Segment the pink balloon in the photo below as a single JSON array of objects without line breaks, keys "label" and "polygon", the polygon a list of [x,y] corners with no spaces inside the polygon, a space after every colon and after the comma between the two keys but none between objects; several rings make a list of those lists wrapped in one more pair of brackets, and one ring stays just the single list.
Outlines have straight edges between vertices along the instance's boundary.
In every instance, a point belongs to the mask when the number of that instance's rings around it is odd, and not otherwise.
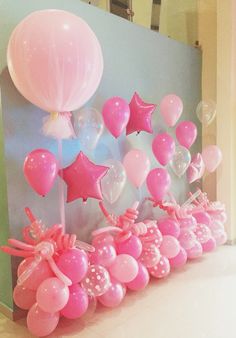
[{"label": "pink balloon", "polygon": [[179,242],[175,237],[168,235],[164,236],[163,235],[163,240],[161,245],[160,248],[160,253],[168,258],[172,258],[176,256],[179,252],[180,250],[180,246]]},{"label": "pink balloon", "polygon": [[211,218],[207,212],[202,211],[200,212],[195,213],[194,212],[193,217],[196,219],[197,223],[204,224],[208,226],[210,226],[211,222]]},{"label": "pink balloon", "polygon": [[103,305],[107,307],[112,308],[119,306],[122,301],[124,297],[124,290],[122,284],[117,281],[113,280],[112,281],[108,290],[102,295],[98,297],[99,302]]},{"label": "pink balloon", "polygon": [[22,309],[27,310],[29,310],[33,305],[36,301],[36,292],[37,291],[28,289],[24,286],[20,285],[16,285],[14,289],[13,296],[14,301],[16,305]]},{"label": "pink balloon", "polygon": [[189,217],[181,218],[178,219],[178,221],[180,225],[181,229],[187,229],[192,230],[196,227],[197,223],[194,217],[190,216]]},{"label": "pink balloon", "polygon": [[[30,275],[23,284],[24,287],[31,290],[37,290],[39,286],[44,280],[54,276],[54,274],[51,269],[47,261],[43,260],[35,267]],[[17,274],[18,277],[29,268],[32,263],[34,262],[34,258],[27,258],[22,261],[18,267]]]},{"label": "pink balloon", "polygon": [[161,257],[160,252],[156,245],[152,242],[147,242],[143,247],[142,253],[140,257],[139,256],[139,261],[146,267],[151,267],[155,265],[159,262],[160,258]]},{"label": "pink balloon", "polygon": [[154,266],[148,269],[149,272],[151,276],[152,276],[159,279],[164,278],[169,275],[170,271],[170,264],[168,258],[164,257],[166,256],[161,256],[160,260],[157,265]]},{"label": "pink balloon", "polygon": [[129,120],[130,114],[130,110],[129,105],[123,98],[119,97],[112,97],[106,101],[103,107],[102,112],[103,117],[105,125],[114,137],[117,138],[121,135],[123,131],[126,127]]},{"label": "pink balloon", "polygon": [[178,237],[180,233],[180,227],[179,223],[176,219],[169,217],[165,217],[158,220],[158,227],[162,234],[163,235],[169,235],[178,238]]},{"label": "pink balloon", "polygon": [[94,237],[93,237],[92,241],[92,245],[94,246],[102,244],[110,244],[114,246],[115,245],[115,241],[113,236],[109,234],[105,233],[105,234],[98,235]]},{"label": "pink balloon", "polygon": [[140,240],[137,236],[133,235],[131,235],[130,238],[124,241],[120,241],[116,243],[116,247],[118,255],[119,254],[127,254],[135,258],[136,259],[141,255],[142,249],[142,244]]},{"label": "pink balloon", "polygon": [[202,154],[203,160],[205,164],[207,170],[211,173],[215,171],[221,162],[222,160],[222,153],[219,147],[215,145],[211,145],[204,148]]},{"label": "pink balloon", "polygon": [[163,168],[155,168],[157,169],[152,169],[149,173],[146,181],[148,189],[150,193],[155,200],[156,201],[161,201],[164,197],[170,188],[171,183],[171,179],[169,174],[167,170]]},{"label": "pink balloon", "polygon": [[152,150],[156,158],[159,162],[160,164],[164,166],[169,163],[173,156],[175,152],[175,142],[173,138],[167,133],[165,132],[166,133],[161,133],[157,135],[154,139],[152,143]]},{"label": "pink balloon", "polygon": [[55,278],[49,278],[43,281],[37,290],[36,296],[37,302],[40,307],[43,311],[53,313],[62,310],[67,303],[69,298],[69,290],[67,286],[60,280],[58,278],[54,277]]},{"label": "pink balloon", "polygon": [[97,165],[90,161],[88,157],[81,151],[74,162],[67,167],[60,171],[59,174],[64,181],[66,182],[67,186],[67,203],[71,202],[81,197],[85,201],[89,198],[93,198],[97,199],[102,200],[101,183],[102,177],[106,174],[109,169],[108,167]]},{"label": "pink balloon", "polygon": [[128,283],[126,283],[126,286],[131,290],[135,291],[139,291],[143,289],[148,285],[150,277],[147,269],[144,265],[139,262],[138,263],[138,268],[139,266],[138,274],[135,279]]},{"label": "pink balloon", "polygon": [[75,248],[71,249],[69,249],[65,251],[60,254],[58,259],[57,259],[56,263],[58,267],[61,271],[63,273],[72,281],[72,285],[79,282],[83,279],[87,272],[88,266],[88,259],[87,254],[83,251],[79,249]]},{"label": "pink balloon", "polygon": [[216,239],[215,241],[214,237],[211,237],[207,242],[203,243],[202,242],[202,246],[203,252],[210,252],[215,250],[216,246]]},{"label": "pink balloon", "polygon": [[27,155],[25,159],[23,169],[25,177],[28,183],[39,195],[44,196],[50,191],[53,185],[58,173],[58,163],[54,155],[49,151],[45,149],[36,149]]},{"label": "pink balloon", "polygon": [[144,247],[146,244],[150,244],[150,242],[156,246],[158,249],[162,243],[163,237],[160,231],[157,226],[157,222],[152,220],[147,220],[149,219],[145,220],[144,221],[144,222],[147,228],[147,230],[146,234],[140,236],[140,238]]},{"label": "pink balloon", "polygon": [[180,234],[178,238],[180,244],[185,250],[190,249],[195,245],[196,237],[196,236],[193,231],[188,228],[184,228],[180,230]]},{"label": "pink balloon", "polygon": [[160,113],[162,116],[167,126],[172,127],[174,126],[180,117],[183,111],[183,104],[181,98],[173,94],[169,95],[165,96],[162,100],[160,104]]},{"label": "pink balloon", "polygon": [[187,261],[187,254],[185,250],[181,247],[179,253],[174,257],[169,259],[170,266],[173,268],[177,268],[181,267],[185,265]]},{"label": "pink balloon", "polygon": [[75,284],[69,287],[69,299],[67,303],[60,313],[66,318],[71,319],[75,319],[79,318],[87,311],[88,307],[88,296],[85,290],[78,285],[79,284]]},{"label": "pink balloon", "polygon": [[176,136],[179,143],[181,145],[189,149],[195,141],[197,136],[197,129],[196,125],[192,122],[190,121],[183,121],[179,123],[176,128]]},{"label": "pink balloon", "polygon": [[41,309],[37,303],[35,303],[31,308],[28,313],[27,318],[27,325],[30,332],[34,335],[38,337],[42,337],[46,336],[50,334],[54,331],[58,324],[59,320],[60,317],[59,312],[53,313],[46,312]]},{"label": "pink balloon", "polygon": [[110,283],[110,277],[109,273],[103,266],[99,265],[89,265],[87,273],[85,277],[81,282],[81,286],[85,289],[89,296],[97,297],[102,295],[103,294],[109,289]]},{"label": "pink balloon", "polygon": [[198,224],[195,230],[194,229],[195,236],[196,234],[196,239],[202,244],[208,242],[208,241],[211,237],[211,232],[209,228],[204,224]]},{"label": "pink balloon", "polygon": [[131,256],[126,254],[121,254],[116,257],[116,259],[114,263],[113,263],[109,269],[110,273],[114,278],[122,283],[127,283],[131,281],[137,276],[138,272],[138,264],[136,260]]},{"label": "pink balloon", "polygon": [[137,149],[131,149],[125,156],[123,160],[123,164],[125,168],[127,176],[128,176],[129,180],[133,183],[135,187],[139,188],[144,182],[150,169],[150,161],[148,157],[145,153],[144,151]]},{"label": "pink balloon", "polygon": [[103,70],[103,59],[100,45],[94,33],[85,21],[74,14],[65,11],[55,10],[42,10],[31,13],[18,24],[11,35],[8,46],[7,56],[9,72],[16,87],[25,98],[34,104],[49,112],[61,112],[74,110],[84,105],[95,92],[100,82]]},{"label": "pink balloon", "polygon": [[188,258],[188,259],[193,260],[191,259],[196,259],[200,257],[201,257],[203,252],[202,247],[200,242],[196,240],[192,248],[186,250]]},{"label": "pink balloon", "polygon": [[89,260],[91,264],[96,264],[101,265],[105,267],[109,267],[114,261],[116,257],[116,251],[113,245],[109,244],[98,244],[95,246],[95,250],[90,256],[90,260]]},{"label": "pink balloon", "polygon": [[151,119],[152,115],[156,108],[156,105],[154,104],[144,102],[139,95],[135,92],[133,96],[129,105],[130,109],[130,117],[129,121],[127,125],[126,134],[128,135],[134,132],[140,133],[141,131],[145,131],[149,133],[153,132]]}]

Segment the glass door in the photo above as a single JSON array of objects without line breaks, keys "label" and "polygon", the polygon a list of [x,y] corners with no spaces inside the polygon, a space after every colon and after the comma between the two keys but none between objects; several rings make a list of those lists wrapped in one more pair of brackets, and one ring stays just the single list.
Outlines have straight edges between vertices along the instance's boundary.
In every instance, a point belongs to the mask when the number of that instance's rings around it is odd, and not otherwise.
[{"label": "glass door", "polygon": [[121,17],[130,21],[132,21],[133,16],[134,14],[132,10],[132,0],[110,0],[110,12]]}]

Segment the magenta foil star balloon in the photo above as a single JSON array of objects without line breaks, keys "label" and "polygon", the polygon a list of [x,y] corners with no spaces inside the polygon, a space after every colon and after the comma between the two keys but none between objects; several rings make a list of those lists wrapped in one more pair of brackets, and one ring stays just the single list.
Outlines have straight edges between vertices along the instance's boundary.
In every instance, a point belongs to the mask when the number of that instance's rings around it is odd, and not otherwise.
[{"label": "magenta foil star balloon", "polygon": [[80,152],[75,161],[69,166],[60,171],[59,174],[67,184],[67,202],[71,202],[77,199],[81,198],[85,201],[89,198],[93,198],[101,200],[103,199],[101,191],[101,181],[102,177],[106,174],[109,169],[108,167],[97,165],[90,161],[87,156],[85,156],[83,152]]},{"label": "magenta foil star balloon", "polygon": [[149,133],[153,133],[151,120],[152,114],[155,110],[156,108],[156,104],[146,103],[141,99],[139,95],[135,92],[133,96],[129,105],[130,109],[130,117],[126,130],[126,134],[128,135],[134,132],[138,133],[142,131],[145,131]]}]

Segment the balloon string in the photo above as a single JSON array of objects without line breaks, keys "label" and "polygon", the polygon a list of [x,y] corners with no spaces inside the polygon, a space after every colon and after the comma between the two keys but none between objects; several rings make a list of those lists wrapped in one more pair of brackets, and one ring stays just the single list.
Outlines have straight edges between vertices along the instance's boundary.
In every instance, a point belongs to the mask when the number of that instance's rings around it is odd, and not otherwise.
[{"label": "balloon string", "polygon": [[[64,194],[63,179],[59,179],[59,203],[60,217],[62,226],[62,230],[64,234],[65,232],[65,201]],[[58,139],[58,150],[59,166],[59,170],[62,170],[63,164],[63,154],[62,143],[62,139]]]}]

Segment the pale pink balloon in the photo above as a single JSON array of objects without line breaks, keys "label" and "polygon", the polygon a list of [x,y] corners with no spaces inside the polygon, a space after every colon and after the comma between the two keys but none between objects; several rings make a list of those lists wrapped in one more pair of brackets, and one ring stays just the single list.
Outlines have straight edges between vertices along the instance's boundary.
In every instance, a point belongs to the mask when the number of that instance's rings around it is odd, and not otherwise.
[{"label": "pale pink balloon", "polygon": [[196,240],[195,241],[195,242],[193,246],[189,249],[186,250],[188,258],[188,259],[193,260],[191,259],[196,259],[201,257],[203,252],[202,246],[200,242]]},{"label": "pale pink balloon", "polygon": [[187,261],[187,254],[185,250],[181,247],[179,253],[174,257],[169,259],[170,266],[173,268],[179,268],[185,265]]},{"label": "pale pink balloon", "polygon": [[216,241],[216,245],[219,246],[225,244],[227,241],[227,235],[225,231],[219,231],[214,233],[214,237]]},{"label": "pale pink balloon", "polygon": [[192,230],[196,227],[197,223],[195,218],[191,216],[188,217],[180,218],[179,217],[178,221],[180,225],[181,229],[187,229]]},{"label": "pale pink balloon", "polygon": [[157,169],[152,169],[149,173],[146,181],[148,189],[150,193],[155,200],[155,201],[159,201],[162,200],[170,188],[171,184],[171,179],[169,174],[167,170],[163,168],[155,168]]},{"label": "pale pink balloon", "polygon": [[207,242],[211,237],[211,232],[209,228],[209,227],[204,224],[198,224],[195,230],[194,229],[195,236],[196,234],[196,239],[202,244]]},{"label": "pale pink balloon", "polygon": [[167,126],[172,127],[174,126],[180,117],[183,111],[183,104],[181,99],[177,95],[171,94],[166,96],[162,99],[162,100],[160,104],[160,112]]},{"label": "pale pink balloon", "polygon": [[163,240],[161,245],[160,247],[160,251],[161,255],[165,256],[168,258],[172,258],[176,256],[179,252],[180,250],[180,246],[179,242],[175,237],[168,235],[164,236],[163,235]]},{"label": "pale pink balloon", "polygon": [[151,276],[152,276],[155,278],[160,279],[164,278],[168,276],[170,272],[170,264],[168,258],[164,256],[161,256],[160,260],[157,265],[154,266],[148,269],[149,272]]},{"label": "pale pink balloon", "polygon": [[193,217],[196,219],[197,223],[204,224],[208,226],[210,226],[211,222],[211,218],[208,213],[204,211],[199,211],[201,212],[193,213]]},{"label": "pale pink balloon", "polygon": [[202,156],[207,170],[211,173],[215,171],[221,162],[222,160],[222,153],[219,147],[215,145],[209,145],[203,149]]},{"label": "pale pink balloon", "polygon": [[124,241],[120,241],[116,242],[116,249],[118,254],[128,254],[135,258],[136,259],[141,255],[142,249],[142,245],[141,241],[137,236],[133,235],[131,235],[130,238]]},{"label": "pale pink balloon", "polygon": [[123,285],[117,281],[113,280],[112,279],[109,289],[104,294],[98,297],[99,302],[106,307],[113,308],[119,306],[123,299],[125,294],[124,293]]},{"label": "pale pink balloon", "polygon": [[83,314],[85,314],[88,308],[88,296],[85,290],[78,285],[79,284],[75,284],[69,287],[69,299],[67,303],[64,308],[60,312],[65,318],[74,319],[80,318]]},{"label": "pale pink balloon", "polygon": [[36,296],[37,302],[40,307],[43,311],[53,313],[62,310],[67,303],[69,298],[69,290],[67,286],[60,280],[58,278],[54,277],[55,278],[49,278],[43,281],[37,290]]},{"label": "pale pink balloon", "polygon": [[138,291],[142,290],[148,285],[150,277],[147,269],[144,265],[139,262],[138,261],[139,271],[138,269],[138,274],[135,279],[128,283],[126,283],[127,288],[134,291]]},{"label": "pale pink balloon", "polygon": [[[46,260],[42,260],[32,271],[30,275],[23,284],[24,287],[31,290],[37,290],[39,286],[44,280],[54,276],[54,274],[51,269],[47,261]],[[27,258],[22,261],[18,267],[17,274],[18,277],[29,268],[30,268],[30,265],[34,262],[34,258]]]},{"label": "pale pink balloon", "polygon": [[106,101],[102,109],[102,113],[104,121],[105,124],[107,128],[115,138],[118,138],[122,133],[125,129],[128,123],[130,115],[130,111],[129,104],[122,98],[117,96],[111,98]]},{"label": "pale pink balloon", "polygon": [[94,246],[102,244],[110,244],[114,246],[115,245],[115,241],[113,236],[107,233],[103,234],[101,234],[94,237],[93,237],[92,241],[92,245]]},{"label": "pale pink balloon", "polygon": [[107,269],[100,265],[89,265],[87,273],[85,277],[81,282],[81,286],[85,289],[89,296],[97,297],[102,295],[103,294],[109,289],[110,283],[110,277],[109,273]]},{"label": "pale pink balloon", "polygon": [[27,310],[28,310],[33,306],[36,301],[36,292],[37,291],[28,289],[24,286],[20,285],[16,285],[13,292],[13,298],[16,305],[22,309]]},{"label": "pale pink balloon", "polygon": [[179,223],[176,219],[169,217],[164,217],[158,220],[158,227],[162,234],[163,235],[169,235],[178,238],[178,237],[180,234],[180,227]]},{"label": "pale pink balloon", "polygon": [[45,149],[36,149],[27,155],[25,159],[23,169],[25,177],[28,183],[39,195],[44,196],[50,191],[53,185],[58,173],[58,163],[54,155],[49,151]]},{"label": "pale pink balloon", "polygon": [[137,276],[138,272],[138,264],[136,260],[131,256],[126,254],[120,254],[119,256],[118,254],[114,262],[109,269],[110,274],[117,280],[121,282],[122,283],[127,283],[131,281]]},{"label": "pale pink balloon", "polygon": [[59,312],[52,313],[46,312],[41,309],[37,303],[35,303],[31,308],[28,313],[27,318],[27,326],[30,332],[34,335],[38,337],[42,337],[46,336],[50,334],[54,331],[58,324],[59,320],[60,317]]},{"label": "pale pink balloon", "polygon": [[160,252],[156,245],[152,242],[147,242],[143,247],[142,253],[141,254],[139,258],[139,261],[146,267],[151,267],[155,265],[159,262],[160,258],[161,257]]},{"label": "pale pink balloon", "polygon": [[184,228],[180,230],[180,234],[178,238],[178,240],[181,246],[186,250],[190,249],[195,245],[196,237],[196,236],[193,231],[188,228]]},{"label": "pale pink balloon", "polygon": [[197,137],[197,128],[195,124],[193,122],[189,121],[183,121],[179,123],[176,128],[176,136],[179,143],[181,145],[187,148],[188,149],[192,146],[195,141]]},{"label": "pale pink balloon", "polygon": [[83,251],[79,249],[75,248],[71,249],[69,249],[65,251],[60,254],[58,259],[57,259],[56,263],[58,267],[61,271],[63,273],[72,281],[72,285],[79,282],[83,279],[87,272],[88,266],[88,259],[87,254]]},{"label": "pale pink balloon", "polygon": [[21,21],[16,27],[11,35],[8,46],[7,56],[9,72],[15,85],[22,95],[32,103],[49,112],[61,112],[74,110],[84,105],[95,92],[100,82],[103,71],[103,59],[100,45],[94,33],[85,21],[72,13],[61,10],[50,9],[33,12]]},{"label": "pale pink balloon", "polygon": [[143,221],[147,227],[147,231],[146,234],[140,236],[143,246],[149,245],[150,243],[155,245],[158,249],[162,243],[163,237],[160,231],[157,226],[157,222],[153,220],[147,220],[149,219]]},{"label": "pale pink balloon", "polygon": [[175,143],[174,139],[167,133],[165,132],[157,135],[154,139],[152,143],[152,150],[157,160],[158,160],[160,164],[164,166],[168,164],[172,158],[175,152]]},{"label": "pale pink balloon", "polygon": [[215,250],[216,246],[216,239],[215,241],[214,237],[211,237],[207,242],[203,243],[202,242],[202,246],[203,252],[210,252],[214,250]]},{"label": "pale pink balloon", "polygon": [[134,186],[138,188],[141,187],[145,180],[147,176],[150,169],[150,161],[148,157],[144,151],[137,149],[131,149],[125,156],[123,160],[123,164],[125,168],[127,176]]},{"label": "pale pink balloon", "polygon": [[116,257],[116,251],[113,245],[109,244],[97,244],[95,247],[95,251],[92,253],[91,253],[89,261],[90,261],[90,264],[96,264],[101,265],[105,267],[109,267],[114,261]]}]

